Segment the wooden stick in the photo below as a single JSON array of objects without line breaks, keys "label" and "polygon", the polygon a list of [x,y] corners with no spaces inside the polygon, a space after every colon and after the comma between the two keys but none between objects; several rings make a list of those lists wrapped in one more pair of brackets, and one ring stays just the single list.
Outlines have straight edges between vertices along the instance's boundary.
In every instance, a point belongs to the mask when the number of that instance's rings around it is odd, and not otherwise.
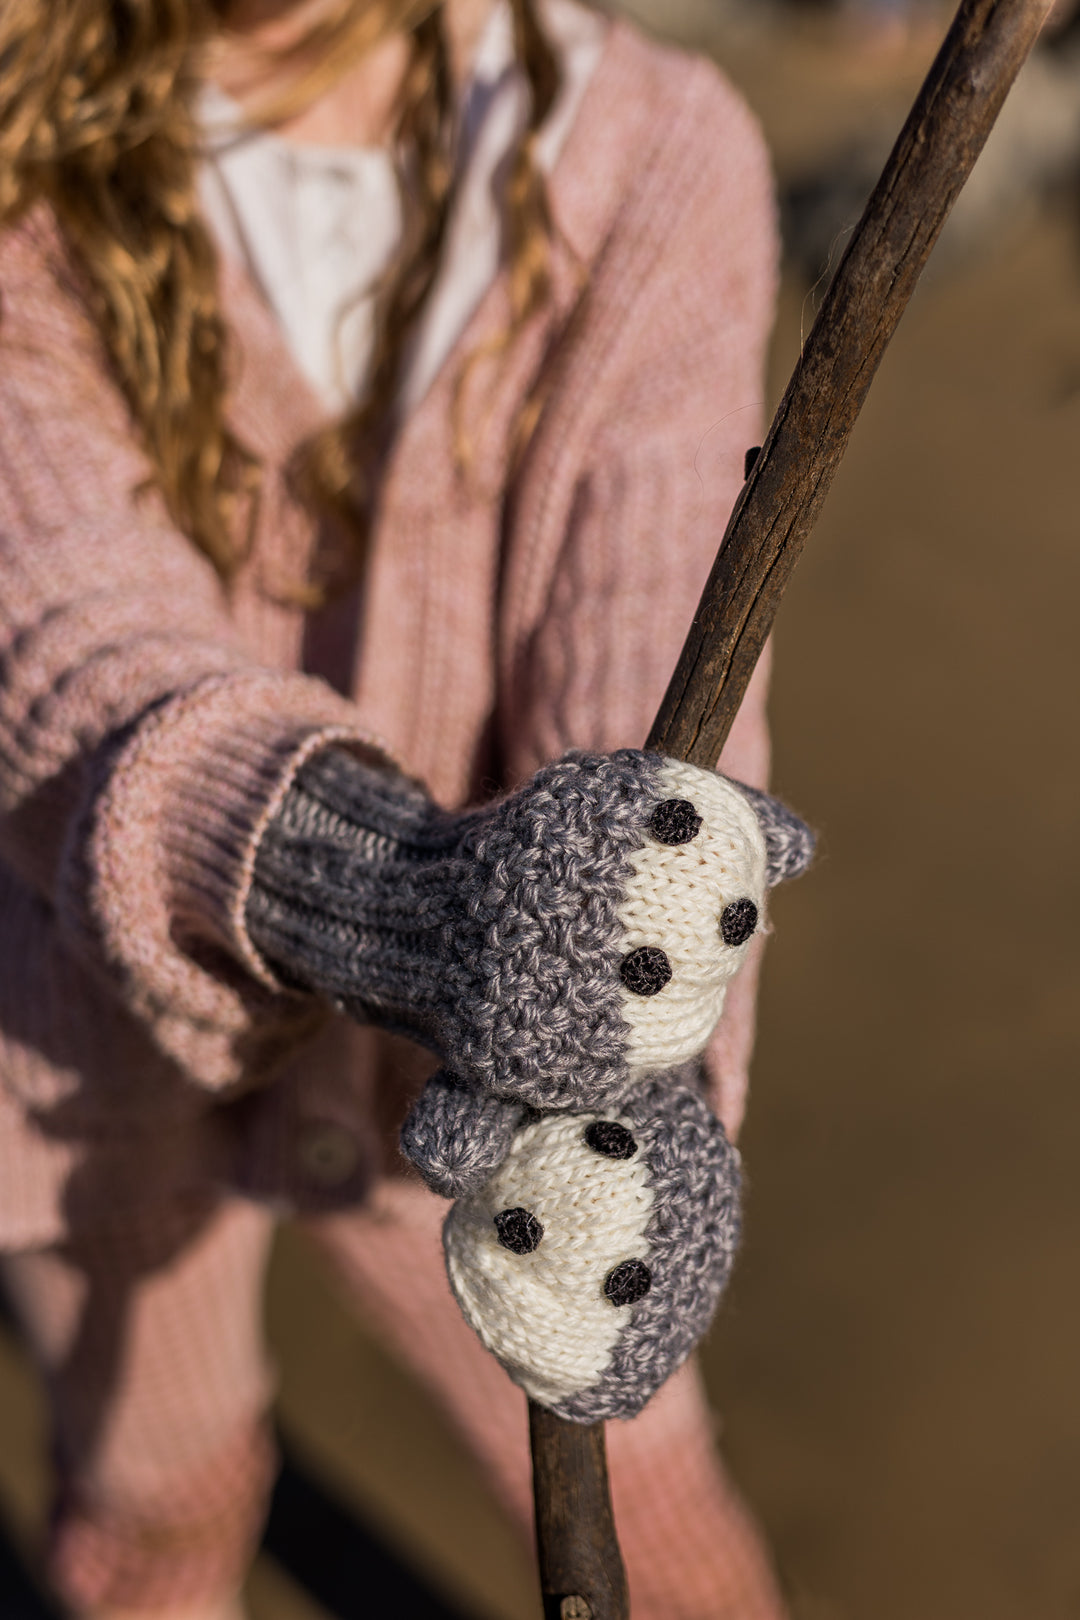
[{"label": "wooden stick", "polygon": [[[736,505],[680,659],[645,746],[708,768],[714,767],[774,619],[782,594],[824,500],[874,375],[938,234],[1045,19],[1052,0],[963,0],[836,272],[764,443]],[[610,1504],[602,1424],[585,1426],[569,1423],[529,1402],[536,1522],[545,1620],[629,1620],[627,1587]]]},{"label": "wooden stick", "polygon": [[626,1579],[615,1530],[608,1483],[603,1423],[579,1424],[570,1422],[529,1401],[529,1418],[533,1465],[535,1513],[544,1620],[628,1620],[629,1606]]},{"label": "wooden stick", "polygon": [[1050,0],[963,0],[838,268],[730,522],[646,747],[709,768],[714,767],[776,614],[780,599],[826,496],[874,374],[947,215],[1050,8]]}]

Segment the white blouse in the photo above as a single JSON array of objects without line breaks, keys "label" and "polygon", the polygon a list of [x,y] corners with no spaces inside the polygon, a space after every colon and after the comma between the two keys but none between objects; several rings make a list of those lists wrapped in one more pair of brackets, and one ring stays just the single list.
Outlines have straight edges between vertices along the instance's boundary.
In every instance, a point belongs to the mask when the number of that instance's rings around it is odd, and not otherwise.
[{"label": "white blouse", "polygon": [[[340,412],[363,393],[373,352],[376,291],[401,242],[402,208],[392,157],[387,147],[328,147],[287,139],[267,129],[245,126],[239,106],[211,84],[203,90],[200,111],[207,147],[200,180],[203,209],[222,253],[243,266],[275,314],[294,357],[328,409]],[[512,18],[507,0],[498,0],[480,39],[461,111],[461,173],[441,266],[420,323],[402,384],[402,406],[409,411],[421,400],[497,272],[503,245],[495,175],[526,119],[528,90],[513,53]],[[562,63],[562,93],[537,140],[537,161],[550,174],[567,136],[602,49],[607,19],[575,0],[543,0],[543,22]]]}]

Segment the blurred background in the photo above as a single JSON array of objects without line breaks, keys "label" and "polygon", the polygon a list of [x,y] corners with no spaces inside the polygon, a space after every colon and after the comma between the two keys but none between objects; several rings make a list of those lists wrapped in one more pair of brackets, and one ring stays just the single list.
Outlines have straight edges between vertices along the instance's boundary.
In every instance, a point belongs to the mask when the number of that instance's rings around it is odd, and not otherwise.
[{"label": "blurred background", "polygon": [[[891,348],[779,620],[774,698],[776,788],[822,831],[822,857],[809,877],[776,899],[744,1156],[749,1180],[747,1239],[732,1292],[704,1352],[706,1372],[729,1462],[767,1528],[797,1620],[1057,1620],[1080,1616],[1080,1173],[1080,767],[1074,705],[1080,671],[1080,57],[1066,12],[1023,77]],[[280,1422],[288,1460],[250,1596],[254,1620],[311,1620],[391,1613],[400,1620],[538,1620],[531,1564],[437,1414],[341,1305],[296,1236],[285,1235],[276,1258],[267,1309],[282,1376]],[[775,404],[837,256],[946,25],[934,0],[851,0],[834,6],[745,0],[633,0],[645,25],[715,55],[744,90],[772,141],[783,204],[787,258],[768,402]],[[43,1620],[49,1613],[24,1569],[46,1498],[40,1405],[13,1339],[0,1327],[0,1617]]]}]

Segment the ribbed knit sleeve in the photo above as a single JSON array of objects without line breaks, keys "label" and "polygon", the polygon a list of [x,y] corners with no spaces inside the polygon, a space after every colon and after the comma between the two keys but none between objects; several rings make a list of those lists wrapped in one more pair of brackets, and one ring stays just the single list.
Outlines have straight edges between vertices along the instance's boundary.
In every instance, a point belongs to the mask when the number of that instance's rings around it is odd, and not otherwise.
[{"label": "ribbed knit sleeve", "polygon": [[[761,441],[765,360],[777,279],[777,239],[769,164],[758,128],[738,97],[713,69],[700,62],[679,75],[680,103],[652,110],[664,134],[606,252],[600,252],[559,396],[568,406],[544,420],[530,453],[513,513],[519,531],[516,566],[508,581],[501,744],[514,780],[572,744],[598,748],[643,744],[672,671],[743,478],[745,451]],[[752,1037],[752,968],[733,989],[715,1047],[719,1107],[730,1125],[739,1121]],[[769,769],[763,660],[726,747],[720,766],[731,775],[762,787]],[[602,414],[577,402],[602,401]]]},{"label": "ribbed knit sleeve", "polygon": [[243,644],[213,569],[169,522],[161,501],[147,485],[147,470],[49,218],[38,213],[0,241],[0,858],[50,908],[67,943],[95,967],[195,1081],[216,1088],[240,1077],[253,1026],[296,1013],[266,979],[243,933],[242,914],[256,839],[300,759],[327,739],[362,743],[351,707],[316,679],[262,668]]}]

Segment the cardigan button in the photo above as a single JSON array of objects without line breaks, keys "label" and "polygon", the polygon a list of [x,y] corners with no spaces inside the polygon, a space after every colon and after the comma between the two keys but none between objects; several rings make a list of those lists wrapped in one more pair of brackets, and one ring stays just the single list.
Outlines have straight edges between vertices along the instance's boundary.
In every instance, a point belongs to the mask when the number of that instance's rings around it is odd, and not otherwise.
[{"label": "cardigan button", "polygon": [[304,1127],[300,1132],[297,1144],[297,1155],[304,1178],[320,1188],[336,1188],[346,1182],[354,1172],[359,1161],[359,1148],[357,1142],[349,1132],[336,1124],[321,1122]]}]

